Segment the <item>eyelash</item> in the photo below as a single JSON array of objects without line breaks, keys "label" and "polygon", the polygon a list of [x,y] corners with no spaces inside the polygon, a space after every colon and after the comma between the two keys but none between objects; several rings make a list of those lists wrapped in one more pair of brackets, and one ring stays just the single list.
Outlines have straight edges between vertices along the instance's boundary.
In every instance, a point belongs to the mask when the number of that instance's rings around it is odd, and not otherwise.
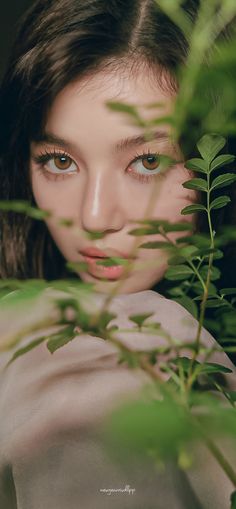
[{"label": "eyelash", "polygon": [[[50,172],[43,167],[52,159],[56,157],[65,157],[69,158],[73,162],[75,162],[67,152],[61,152],[55,149],[51,151],[46,150],[40,154],[32,158],[37,166],[37,170],[45,176],[49,180],[57,181],[58,179],[63,180],[76,172],[59,173],[58,174]],[[153,153],[149,150],[140,154],[136,153],[133,157],[128,167],[128,173],[132,175],[132,177],[143,183],[147,183],[156,178],[160,178],[162,172],[155,174],[151,175],[140,174],[132,170],[131,167],[132,164],[147,157],[159,157],[159,153]]]}]

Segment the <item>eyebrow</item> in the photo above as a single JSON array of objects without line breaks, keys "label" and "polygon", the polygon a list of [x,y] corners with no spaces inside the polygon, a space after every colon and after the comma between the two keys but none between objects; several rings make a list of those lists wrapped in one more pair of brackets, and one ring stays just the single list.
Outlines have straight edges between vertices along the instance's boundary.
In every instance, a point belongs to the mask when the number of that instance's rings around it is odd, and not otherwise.
[{"label": "eyebrow", "polygon": [[[114,148],[115,152],[122,152],[127,149],[145,144],[155,140],[169,140],[169,136],[166,132],[160,131],[153,131],[152,130],[150,140],[144,135],[139,135],[125,138],[117,142]],[[50,132],[45,131],[42,135],[33,141],[37,144],[43,143],[47,143],[59,145],[64,148],[76,151],[77,147],[72,143]]]}]

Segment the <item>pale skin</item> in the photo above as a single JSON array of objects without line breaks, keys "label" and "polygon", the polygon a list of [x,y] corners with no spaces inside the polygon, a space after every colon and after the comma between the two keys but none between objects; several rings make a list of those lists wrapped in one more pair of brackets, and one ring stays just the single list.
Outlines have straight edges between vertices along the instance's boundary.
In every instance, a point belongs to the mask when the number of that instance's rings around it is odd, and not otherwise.
[{"label": "pale skin", "polygon": [[[158,132],[150,142],[136,138],[144,135],[143,129],[134,124],[129,116],[109,110],[105,102],[116,101],[137,105],[145,121],[171,111],[174,99],[173,93],[161,87],[146,73],[141,72],[134,77],[130,73],[124,74],[105,71],[99,72],[88,79],[78,80],[67,86],[56,98],[49,112],[44,132],[54,135],[58,139],[31,143],[31,159],[30,163],[32,187],[36,203],[40,208],[51,211],[54,216],[47,220],[47,225],[54,240],[66,260],[72,262],[84,261],[84,257],[79,251],[91,247],[96,247],[113,257],[116,251],[130,256],[135,238],[127,233],[139,225],[132,222],[143,219],[155,185],[156,193],[151,218],[164,219],[172,222],[193,221],[193,216],[181,216],[181,210],[194,201],[194,193],[182,187],[182,183],[189,179],[189,173],[184,167],[184,161],[179,162],[162,174],[158,154],[165,154],[180,161],[179,151],[168,138],[169,126],[158,126]],[[121,293],[131,293],[148,289],[162,279],[167,266],[167,252],[139,248],[129,274],[123,280]],[[107,293],[117,284],[117,279],[105,280],[101,268],[97,268],[95,275],[86,270],[77,270],[82,281],[95,283],[95,291]],[[72,219],[76,228],[66,228],[58,224],[58,218]],[[86,232],[103,232],[103,238],[88,240]],[[153,235],[140,239],[140,243],[152,240],[160,240],[160,236]],[[38,162],[34,159],[44,154],[49,153],[50,160]],[[147,105],[154,102],[163,104],[159,109],[148,109]],[[140,263],[147,262],[140,271]],[[128,143],[121,145],[121,141],[127,139]],[[178,233],[171,236],[180,236],[184,233]]]}]

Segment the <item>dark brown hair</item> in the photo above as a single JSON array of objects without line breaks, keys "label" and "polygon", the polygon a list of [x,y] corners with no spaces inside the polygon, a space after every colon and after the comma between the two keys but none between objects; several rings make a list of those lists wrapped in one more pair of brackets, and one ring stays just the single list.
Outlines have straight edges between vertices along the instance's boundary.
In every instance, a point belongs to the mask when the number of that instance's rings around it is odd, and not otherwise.
[{"label": "dark brown hair", "polygon": [[[47,113],[57,94],[70,82],[110,66],[120,69],[127,62],[132,63],[133,73],[143,63],[147,63],[149,67],[157,69],[160,82],[164,72],[171,90],[176,87],[176,74],[180,64],[184,63],[188,50],[188,43],[183,33],[162,11],[155,0],[38,0],[26,13],[21,21],[0,91],[0,200],[26,200],[35,204],[30,183],[28,166],[30,141],[38,138],[43,130]],[[63,277],[65,263],[43,222],[36,221],[22,214],[2,212],[0,222],[0,277],[20,278],[41,277],[48,279]],[[183,3],[184,10],[193,22],[198,12],[199,0],[188,0]]]}]

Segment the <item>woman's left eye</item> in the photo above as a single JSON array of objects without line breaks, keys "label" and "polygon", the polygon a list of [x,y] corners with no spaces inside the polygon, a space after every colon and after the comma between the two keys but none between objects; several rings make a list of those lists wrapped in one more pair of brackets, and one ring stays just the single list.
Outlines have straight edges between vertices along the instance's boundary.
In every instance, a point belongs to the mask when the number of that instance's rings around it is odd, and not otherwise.
[{"label": "woman's left eye", "polygon": [[139,178],[145,177],[146,181],[151,178],[155,175],[159,174],[161,170],[161,165],[160,156],[157,154],[145,154],[141,156],[137,156],[129,166],[128,171],[130,173],[134,175],[134,177],[136,173],[137,178],[141,177]]}]

